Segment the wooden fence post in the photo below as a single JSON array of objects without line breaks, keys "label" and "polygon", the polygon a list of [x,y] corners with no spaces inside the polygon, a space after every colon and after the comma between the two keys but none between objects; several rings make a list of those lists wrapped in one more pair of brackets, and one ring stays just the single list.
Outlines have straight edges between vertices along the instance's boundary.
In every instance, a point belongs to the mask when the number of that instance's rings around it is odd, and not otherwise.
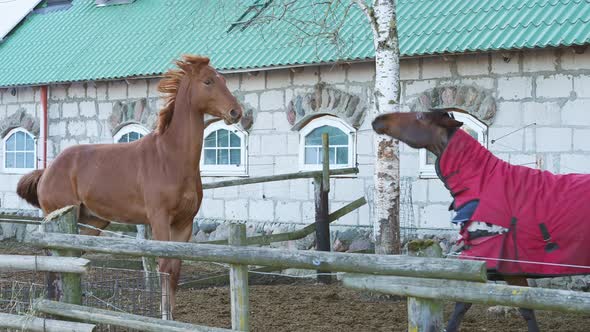
[{"label": "wooden fence post", "polygon": [[[443,301],[420,298],[408,297],[407,301],[408,313],[408,331],[427,332],[442,331],[444,327],[443,323]],[[440,258],[442,255],[442,250],[439,244],[432,240],[413,240],[408,245],[408,254],[411,256]]]},{"label": "wooden fence post", "polygon": [[[77,273],[46,273],[46,281],[48,289],[48,298],[53,298],[60,301],[73,304],[82,304],[82,298],[81,275]],[[43,232],[51,233],[79,234],[78,228],[79,206],[69,206],[50,213],[40,227]],[[74,250],[69,249],[65,250],[50,250],[50,256],[69,257],[80,257],[82,253],[78,250]]]},{"label": "wooden fence post", "polygon": [[[248,276],[248,265],[235,264],[231,264],[230,271],[230,286],[231,308],[231,312],[232,330],[245,331],[249,331],[249,299]],[[228,242],[230,246],[246,246],[246,228],[245,224],[230,224]]]},{"label": "wooden fence post", "polygon": [[[316,250],[321,251],[331,251],[330,231],[329,222],[329,200],[328,195],[330,190],[329,165],[329,138],[327,133],[322,133],[322,140],[323,157],[322,164],[322,176],[314,178],[315,205],[316,239]],[[326,275],[326,273],[330,273],[330,271],[318,270],[317,280],[322,283],[331,283],[332,279],[331,275]]]}]

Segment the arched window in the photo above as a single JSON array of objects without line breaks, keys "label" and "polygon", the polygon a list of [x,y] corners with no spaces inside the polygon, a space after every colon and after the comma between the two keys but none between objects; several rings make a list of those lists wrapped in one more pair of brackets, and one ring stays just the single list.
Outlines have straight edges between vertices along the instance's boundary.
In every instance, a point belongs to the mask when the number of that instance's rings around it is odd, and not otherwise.
[{"label": "arched window", "polygon": [[201,159],[201,171],[203,176],[240,176],[247,175],[247,133],[240,130],[236,127],[232,125],[227,125],[220,120],[209,125],[205,130],[204,136],[203,151]]},{"label": "arched window", "polygon": [[305,170],[316,170],[321,168],[323,158],[322,137],[322,133],[328,133],[329,143],[329,160],[331,168],[340,168],[353,167],[356,163],[355,159],[356,155],[355,146],[356,148],[356,133],[355,129],[335,116],[324,116],[311,121],[300,130],[300,142],[299,159],[300,169]]},{"label": "arched window", "polygon": [[[487,126],[483,123],[471,115],[459,112],[451,112],[457,121],[463,122],[465,124],[460,128],[466,131],[473,137],[479,141],[483,146],[487,148]],[[420,161],[420,165],[419,174],[421,178],[436,178],[437,176],[435,169],[436,156],[425,149],[420,149],[420,153],[419,157]]]},{"label": "arched window", "polygon": [[135,141],[141,138],[150,132],[144,127],[138,124],[128,124],[120,129],[114,136],[114,143],[126,143]]},{"label": "arched window", "polygon": [[30,171],[36,169],[36,144],[34,136],[26,130],[22,128],[15,128],[9,132],[3,139],[4,160],[3,165],[3,171],[7,173],[17,173],[22,174]]}]

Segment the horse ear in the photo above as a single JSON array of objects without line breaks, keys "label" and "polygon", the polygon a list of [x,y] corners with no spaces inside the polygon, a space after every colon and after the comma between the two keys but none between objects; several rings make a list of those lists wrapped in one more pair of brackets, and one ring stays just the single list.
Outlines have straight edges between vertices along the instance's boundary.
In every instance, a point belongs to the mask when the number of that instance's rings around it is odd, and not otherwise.
[{"label": "horse ear", "polygon": [[453,118],[446,112],[437,111],[435,112],[431,112],[429,113],[432,123],[445,128],[458,128],[462,126],[463,122],[458,121]]}]

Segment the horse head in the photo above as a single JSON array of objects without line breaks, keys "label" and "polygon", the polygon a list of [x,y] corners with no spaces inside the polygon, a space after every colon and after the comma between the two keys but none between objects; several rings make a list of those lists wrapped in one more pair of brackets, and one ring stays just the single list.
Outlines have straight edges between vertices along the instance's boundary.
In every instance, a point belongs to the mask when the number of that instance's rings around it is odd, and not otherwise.
[{"label": "horse head", "polygon": [[373,121],[372,126],[375,132],[379,134],[383,134],[399,140],[414,148],[425,148],[439,156],[444,149],[451,133],[464,124],[454,119],[448,112],[462,110],[454,109],[434,109],[430,112],[418,112],[390,113],[380,115]]}]

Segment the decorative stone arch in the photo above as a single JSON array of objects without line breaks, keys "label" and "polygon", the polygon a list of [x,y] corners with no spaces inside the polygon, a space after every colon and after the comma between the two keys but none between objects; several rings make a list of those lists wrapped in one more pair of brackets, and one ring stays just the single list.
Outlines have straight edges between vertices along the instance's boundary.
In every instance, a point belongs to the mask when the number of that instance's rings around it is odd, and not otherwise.
[{"label": "decorative stone arch", "polygon": [[357,130],[360,127],[365,117],[367,108],[362,102],[360,97],[354,95],[330,86],[324,83],[320,83],[315,86],[314,91],[297,95],[290,101],[286,113],[288,122],[292,126],[292,130],[299,130],[312,119],[322,115],[334,115],[341,119]]},{"label": "decorative stone arch", "polygon": [[431,109],[453,107],[455,107],[463,110],[489,126],[493,123],[497,109],[495,100],[491,93],[474,85],[450,85],[432,88],[418,95],[410,105],[410,111],[417,111],[426,112]]},{"label": "decorative stone arch", "polygon": [[37,118],[30,114],[23,108],[17,110],[17,112],[6,118],[0,122],[0,137],[4,137],[11,130],[19,127],[23,128],[29,132],[35,137],[39,137],[40,133],[40,126],[39,122]]},{"label": "decorative stone arch", "polygon": [[[242,108],[243,114],[241,120],[235,124],[239,129],[249,133],[249,132],[253,125],[256,114],[256,109],[244,102],[240,101],[240,104]],[[217,117],[207,114],[205,114],[204,119],[205,124],[205,128],[212,124],[222,120],[221,118]]]},{"label": "decorative stone arch", "polygon": [[147,99],[143,98],[135,101],[128,101],[124,102],[118,101],[113,104],[112,112],[109,118],[109,122],[111,133],[113,136],[123,127],[128,124],[132,124],[133,123],[142,125],[147,128],[153,130],[156,124],[157,112],[154,108],[149,107],[147,103]]}]

